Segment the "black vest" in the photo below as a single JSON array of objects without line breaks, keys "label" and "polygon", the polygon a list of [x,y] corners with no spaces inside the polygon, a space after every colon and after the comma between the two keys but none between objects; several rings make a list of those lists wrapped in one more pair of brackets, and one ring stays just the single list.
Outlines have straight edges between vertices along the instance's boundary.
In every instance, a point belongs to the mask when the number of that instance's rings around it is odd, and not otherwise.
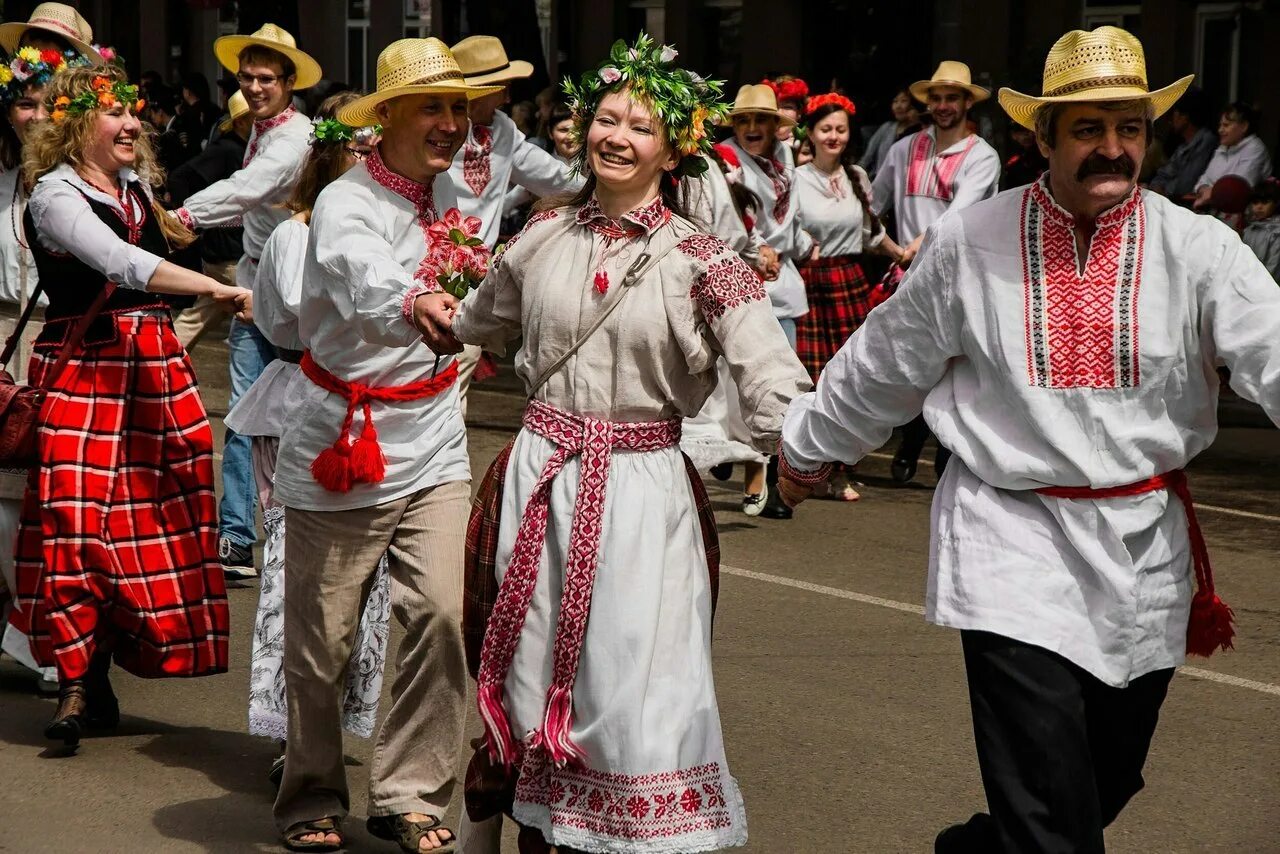
[{"label": "black vest", "polygon": [[[103,274],[74,255],[50,252],[36,237],[36,230],[29,207],[23,219],[41,285],[49,303],[45,313],[46,325],[36,344],[60,343],[73,324],[65,322],[86,313],[106,283]],[[140,222],[129,223],[122,212],[81,192],[94,213],[123,240],[163,258],[169,255],[170,249],[141,184],[134,182],[126,188],[141,209]],[[103,315],[149,308],[168,308],[162,295],[118,286],[101,311]],[[86,345],[113,339],[115,325],[109,317],[102,317],[91,326],[85,338]]]}]

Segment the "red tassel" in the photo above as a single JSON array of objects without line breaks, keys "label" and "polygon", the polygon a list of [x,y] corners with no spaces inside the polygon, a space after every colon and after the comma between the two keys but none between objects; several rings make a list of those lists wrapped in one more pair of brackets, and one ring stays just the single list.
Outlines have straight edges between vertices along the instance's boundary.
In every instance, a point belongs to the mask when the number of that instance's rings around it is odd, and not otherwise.
[{"label": "red tassel", "polygon": [[603,270],[599,270],[595,273],[594,280],[594,287],[597,292],[601,294],[605,294],[609,286],[609,281],[607,273]]},{"label": "red tassel", "polygon": [[517,751],[505,710],[502,703],[502,686],[498,684],[481,684],[477,690],[477,701],[480,714],[486,730],[486,737],[490,758],[494,763],[510,767],[514,764]]},{"label": "red tassel", "polygon": [[551,761],[558,767],[562,768],[570,764],[581,764],[585,759],[585,754],[579,746],[573,742],[570,735],[572,723],[572,694],[570,689],[554,684],[549,692],[542,731],[543,744]]},{"label": "red tassel", "polygon": [[1191,606],[1187,638],[1187,654],[1207,657],[1219,649],[1225,650],[1233,648],[1234,629],[1233,622],[1234,615],[1232,609],[1213,592],[1200,590],[1194,595]]},{"label": "red tassel", "polygon": [[360,437],[352,445],[350,459],[351,481],[361,483],[380,483],[385,477],[385,457],[378,441],[376,429],[367,423]]},{"label": "red tassel", "polygon": [[352,448],[347,439],[343,436],[332,446],[322,451],[312,463],[311,468],[314,479],[326,490],[343,493],[349,492],[352,486],[351,456]]}]

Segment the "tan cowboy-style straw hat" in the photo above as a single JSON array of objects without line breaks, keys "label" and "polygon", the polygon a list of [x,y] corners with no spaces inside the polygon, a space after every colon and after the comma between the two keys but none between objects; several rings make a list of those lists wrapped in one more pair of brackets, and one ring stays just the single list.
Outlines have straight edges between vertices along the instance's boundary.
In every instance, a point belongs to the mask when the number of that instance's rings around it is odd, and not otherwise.
[{"label": "tan cowboy-style straw hat", "polygon": [[231,120],[234,121],[248,112],[249,110],[248,104],[242,92],[236,90],[227,101],[228,111]]},{"label": "tan cowboy-style straw hat", "polygon": [[930,79],[918,81],[908,88],[913,98],[922,103],[928,103],[928,93],[931,88],[942,86],[954,87],[966,90],[976,103],[990,98],[990,91],[983,87],[973,84],[969,67],[966,63],[950,60],[943,60],[939,65]]},{"label": "tan cowboy-style straw hat", "polygon": [[11,22],[0,25],[0,46],[11,55],[15,53],[24,33],[31,29],[44,30],[63,38],[78,52],[87,58],[95,65],[103,64],[102,58],[92,46],[93,32],[91,27],[75,8],[62,3],[47,2],[38,4],[26,22]]},{"label": "tan cowboy-style straw hat", "polygon": [[323,75],[321,67],[313,57],[296,47],[296,41],[290,33],[274,24],[268,22],[251,35],[229,35],[218,38],[214,43],[214,52],[220,63],[234,74],[240,71],[239,56],[246,47],[259,46],[271,49],[289,58],[294,64],[296,71],[294,89],[299,90],[308,88],[319,82]]},{"label": "tan cowboy-style straw hat", "polygon": [[1052,46],[1045,61],[1041,97],[1028,95],[1003,87],[998,94],[998,101],[1013,120],[1024,127],[1034,130],[1036,113],[1043,106],[1050,103],[1111,101],[1143,99],[1151,101],[1157,118],[1173,106],[1191,84],[1195,75],[1188,75],[1161,89],[1151,92],[1148,87],[1144,51],[1138,39],[1125,30],[1110,26],[1102,26],[1090,32],[1075,30],[1066,33]]},{"label": "tan cowboy-style straw hat", "polygon": [[775,92],[767,84],[747,84],[740,88],[728,116],[731,123],[733,116],[748,114],[762,114],[772,116],[778,119],[780,126],[785,127],[794,126],[797,122],[779,111]]},{"label": "tan cowboy-style straw hat", "polygon": [[493,36],[477,35],[466,38],[449,48],[462,71],[467,83],[475,85],[498,84],[517,79],[529,78],[535,69],[531,63],[521,60],[508,60],[504,47],[499,39]]},{"label": "tan cowboy-style straw hat", "polygon": [[500,91],[500,87],[477,85],[467,82],[454,56],[443,42],[435,38],[408,38],[391,43],[380,53],[377,64],[377,87],[374,93],[365,96],[339,109],[336,117],[343,123],[353,127],[369,126],[379,122],[376,109],[379,104],[403,95],[437,93],[459,93],[467,95],[469,100]]}]

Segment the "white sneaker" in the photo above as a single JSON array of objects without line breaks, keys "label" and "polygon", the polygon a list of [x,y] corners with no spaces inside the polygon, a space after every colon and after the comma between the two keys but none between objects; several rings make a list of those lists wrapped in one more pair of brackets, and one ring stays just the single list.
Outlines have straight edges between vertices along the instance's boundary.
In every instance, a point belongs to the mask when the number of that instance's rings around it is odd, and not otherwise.
[{"label": "white sneaker", "polygon": [[760,515],[767,501],[768,495],[768,488],[766,485],[760,493],[752,494],[750,493],[744,494],[742,501],[742,512],[748,516],[755,517]]}]

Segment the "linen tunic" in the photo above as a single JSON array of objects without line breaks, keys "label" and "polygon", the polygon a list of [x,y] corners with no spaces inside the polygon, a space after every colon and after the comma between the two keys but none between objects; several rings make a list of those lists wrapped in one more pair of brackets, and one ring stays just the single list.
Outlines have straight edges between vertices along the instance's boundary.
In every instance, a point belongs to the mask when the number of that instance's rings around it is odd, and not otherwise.
[{"label": "linen tunic", "polygon": [[873,210],[881,217],[892,207],[898,227],[897,242],[905,247],[949,210],[960,210],[997,193],[1002,161],[996,151],[977,134],[970,135],[941,152],[936,151],[936,128],[931,126],[901,139],[891,148],[873,183]]},{"label": "linen tunic", "polygon": [[[800,222],[803,229],[819,246],[819,256],[825,258],[849,255],[858,255],[879,244],[885,235],[883,225],[873,233],[870,221],[865,218],[862,204],[853,190],[846,171],[842,168],[830,175],[820,172],[812,162],[797,168],[795,186],[799,207]],[[867,198],[871,200],[871,184],[863,167],[854,167]]]},{"label": "linen tunic", "polygon": [[801,398],[788,414],[783,449],[789,464],[807,470],[821,461],[857,460],[889,439],[892,428],[921,411],[939,441],[955,454],[935,494],[926,617],[938,625],[994,632],[1059,653],[1111,686],[1123,686],[1145,673],[1178,665],[1184,660],[1192,577],[1185,509],[1168,491],[1104,500],[1065,500],[1034,493],[1044,486],[1118,487],[1184,467],[1213,441],[1217,430],[1218,365],[1230,367],[1233,389],[1280,420],[1280,288],[1233,231],[1216,220],[1180,208],[1157,194],[1139,191],[1101,217],[1080,273],[1070,215],[1053,202],[1044,179],[946,217],[935,225],[897,294],[873,313],[826,368],[816,393]]},{"label": "linen tunic", "polygon": [[[530,737],[541,728],[552,672],[554,639],[561,602],[572,516],[583,475],[576,455],[551,483],[549,523],[533,596],[504,685],[504,703],[515,737],[525,743],[513,814],[553,843],[593,852],[704,852],[746,843],[746,826],[741,794],[727,767],[711,675],[709,589],[705,551],[683,458],[675,445],[656,450],[612,453],[599,526],[601,537],[585,636],[573,691],[572,739],[587,754],[583,767],[556,768]],[[658,261],[599,330],[534,395],[537,400],[578,416],[612,422],[657,422],[697,413],[715,383],[716,356],[724,354],[744,400],[743,413],[759,450],[773,448],[787,403],[810,384],[773,316],[758,276],[723,242],[670,215],[659,199],[612,223],[595,203],[538,213],[497,259],[484,283],[460,305],[452,330],[462,341],[497,350],[520,332],[524,343],[514,359],[517,372],[529,386],[594,320],[608,296],[592,287],[602,252],[613,250],[605,266],[612,290],[642,250]],[[508,464],[496,558],[500,580],[511,563],[517,528],[536,483],[557,445],[527,428],[518,435]]]},{"label": "linen tunic", "polygon": [[[378,387],[399,386],[431,377],[436,358],[402,314],[404,299],[419,282],[416,275],[427,252],[427,227],[456,204],[450,179],[443,172],[427,187],[389,171],[376,150],[321,192],[313,211],[298,314],[298,337],[320,366],[344,380]],[[371,402],[372,415],[386,459],[386,478],[378,484],[357,484],[347,493],[328,492],[312,478],[310,463],[336,440],[348,406],[343,396],[323,390],[300,373],[286,391],[286,409],[291,415],[282,437],[276,475],[277,498],[288,508],[322,511],[350,509],[388,502],[421,490],[471,476],[456,384],[432,398],[404,402]],[[437,370],[446,371],[452,359],[442,357]],[[355,430],[361,429],[363,418],[357,414]]]}]

